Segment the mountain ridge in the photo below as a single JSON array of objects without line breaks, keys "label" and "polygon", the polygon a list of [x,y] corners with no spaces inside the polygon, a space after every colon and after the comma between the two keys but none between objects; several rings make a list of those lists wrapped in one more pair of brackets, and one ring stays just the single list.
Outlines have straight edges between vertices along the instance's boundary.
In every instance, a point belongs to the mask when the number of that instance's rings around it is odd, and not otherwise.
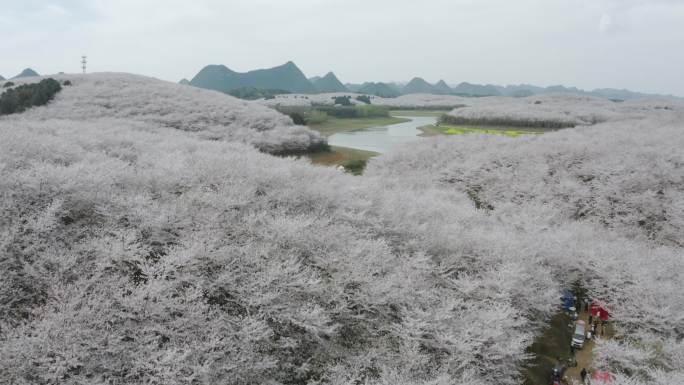
[{"label": "mountain ridge", "polygon": [[314,93],[316,90],[312,83],[306,78],[302,72],[292,61],[289,61],[282,65],[270,68],[254,70],[242,73],[234,71],[223,65],[209,65],[204,67],[190,82],[191,85],[201,88],[209,89],[227,93],[233,90],[244,87],[252,87],[264,89],[282,89],[290,92],[305,93]]},{"label": "mountain ridge", "polygon": [[180,83],[227,93],[238,89],[251,88],[259,90],[281,90],[293,93],[315,94],[320,93],[355,92],[387,97],[421,93],[439,95],[454,95],[475,97],[490,96],[524,97],[554,93],[566,93],[578,95],[599,97],[612,100],[629,100],[651,98],[683,99],[674,95],[652,94],[613,88],[599,88],[591,90],[585,90],[570,86],[554,85],[543,87],[529,84],[507,85],[482,84],[463,82],[452,86],[441,79],[433,85],[420,77],[415,77],[407,83],[367,82],[360,84],[344,83],[331,71],[324,76],[315,76],[307,78],[294,62],[290,61],[282,65],[270,68],[254,70],[242,73],[234,71],[224,65],[207,65],[189,81]]}]

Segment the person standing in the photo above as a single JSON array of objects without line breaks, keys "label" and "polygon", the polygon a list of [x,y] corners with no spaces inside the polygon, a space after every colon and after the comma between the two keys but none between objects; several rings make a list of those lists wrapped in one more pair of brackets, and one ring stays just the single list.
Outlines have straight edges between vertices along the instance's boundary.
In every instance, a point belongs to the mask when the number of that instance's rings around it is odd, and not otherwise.
[{"label": "person standing", "polygon": [[586,384],[586,380],[588,373],[586,369],[587,368],[583,368],[581,372],[580,371],[581,379],[583,384]]}]

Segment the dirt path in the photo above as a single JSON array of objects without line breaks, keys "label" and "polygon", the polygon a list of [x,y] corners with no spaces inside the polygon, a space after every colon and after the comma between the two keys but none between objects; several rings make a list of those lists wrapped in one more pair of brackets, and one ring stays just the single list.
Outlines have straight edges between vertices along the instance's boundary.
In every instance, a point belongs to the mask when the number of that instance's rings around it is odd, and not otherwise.
[{"label": "dirt path", "polygon": [[[585,342],[584,348],[576,352],[576,356],[577,366],[569,368],[566,372],[566,383],[571,384],[581,384],[581,370],[585,367],[590,374],[593,373],[595,369],[593,365],[594,358],[593,351],[595,344],[595,340],[590,340]],[[603,339],[606,338],[612,338],[614,334],[611,325],[607,324],[604,332],[602,331],[599,338]],[[589,321],[590,312],[582,312],[578,318],[586,322],[588,330],[592,330]]]}]

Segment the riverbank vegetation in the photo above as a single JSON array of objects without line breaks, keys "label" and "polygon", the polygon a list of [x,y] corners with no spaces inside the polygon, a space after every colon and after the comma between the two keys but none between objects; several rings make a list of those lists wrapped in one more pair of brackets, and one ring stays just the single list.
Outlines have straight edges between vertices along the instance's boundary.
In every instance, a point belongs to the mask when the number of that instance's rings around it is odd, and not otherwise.
[{"label": "riverbank vegetation", "polygon": [[400,117],[440,117],[445,114],[452,110],[450,109],[404,109],[394,110],[389,111],[391,116]]},{"label": "riverbank vegetation", "polygon": [[408,119],[390,116],[390,110],[385,107],[369,105],[341,106],[336,106],[294,107],[278,107],[279,111],[291,117],[295,123],[306,125],[325,136],[329,136],[335,133],[358,130],[378,126],[390,125],[408,121]]},{"label": "riverbank vegetation", "polygon": [[329,151],[322,151],[310,153],[307,156],[314,165],[337,166],[343,166],[345,170],[355,175],[360,175],[364,170],[368,160],[380,154],[374,152],[335,146],[330,146]]},{"label": "riverbank vegetation", "polygon": [[483,134],[490,135],[498,135],[510,137],[517,137],[525,135],[537,135],[549,131],[536,131],[533,129],[524,129],[508,127],[493,127],[489,126],[479,127],[459,125],[450,125],[440,124],[438,125],[429,125],[418,128],[423,132],[422,136],[447,135]]}]

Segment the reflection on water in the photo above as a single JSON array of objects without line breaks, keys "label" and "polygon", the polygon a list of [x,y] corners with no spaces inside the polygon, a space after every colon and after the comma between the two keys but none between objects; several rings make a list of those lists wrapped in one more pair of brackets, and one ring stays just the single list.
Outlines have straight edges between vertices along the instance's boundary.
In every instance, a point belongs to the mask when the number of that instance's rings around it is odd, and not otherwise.
[{"label": "reflection on water", "polygon": [[328,143],[333,146],[338,146],[382,153],[386,152],[398,145],[418,139],[421,132],[418,128],[427,125],[433,124],[437,121],[435,117],[406,117],[412,121],[386,126],[374,127],[355,131],[338,133],[333,135],[328,138]]}]

